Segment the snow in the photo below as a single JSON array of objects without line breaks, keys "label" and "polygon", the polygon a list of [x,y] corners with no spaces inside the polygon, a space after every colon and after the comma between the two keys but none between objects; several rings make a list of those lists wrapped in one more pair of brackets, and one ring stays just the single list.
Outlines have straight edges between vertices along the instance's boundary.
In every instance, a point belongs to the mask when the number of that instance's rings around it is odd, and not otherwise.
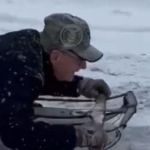
[{"label": "snow", "polygon": [[[0,5],[0,18],[1,22],[0,27],[0,34],[2,34],[11,31],[18,30],[26,28],[34,28],[41,31],[43,27],[43,18],[48,15],[52,13],[61,12],[66,12],[71,13],[80,17],[86,20],[89,24],[91,29],[92,37],[92,44],[104,53],[104,57],[98,62],[92,64],[88,63],[87,69],[79,72],[78,74],[83,75],[89,77],[98,78],[102,78],[106,80],[109,84],[112,89],[112,95],[123,93],[129,90],[133,90],[135,92],[138,102],[138,110],[136,114],[129,123],[129,128],[136,129],[136,133],[141,130],[137,130],[146,127],[146,129],[150,127],[150,121],[149,117],[150,111],[150,78],[149,76],[150,70],[149,66],[150,62],[150,22],[149,18],[150,14],[150,0],[100,0],[102,1],[96,0],[50,0],[20,0],[1,0]],[[135,146],[126,148],[129,149],[134,150]],[[146,147],[140,150],[148,150]],[[127,132],[128,137],[131,132]],[[132,140],[134,141],[134,137],[132,136]]]}]

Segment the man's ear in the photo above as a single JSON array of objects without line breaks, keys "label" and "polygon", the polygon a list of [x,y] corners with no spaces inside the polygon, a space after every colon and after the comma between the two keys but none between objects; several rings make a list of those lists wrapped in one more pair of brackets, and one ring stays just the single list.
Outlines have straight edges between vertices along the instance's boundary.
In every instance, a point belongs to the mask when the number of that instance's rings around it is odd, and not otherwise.
[{"label": "man's ear", "polygon": [[56,64],[60,59],[60,52],[57,50],[52,50],[49,57],[50,61],[52,64]]}]

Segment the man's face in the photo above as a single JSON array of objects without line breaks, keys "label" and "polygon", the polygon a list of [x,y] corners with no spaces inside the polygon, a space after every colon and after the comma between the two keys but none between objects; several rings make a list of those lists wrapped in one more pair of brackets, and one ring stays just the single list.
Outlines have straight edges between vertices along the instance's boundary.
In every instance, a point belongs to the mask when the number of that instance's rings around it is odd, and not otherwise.
[{"label": "man's face", "polygon": [[65,51],[53,50],[50,56],[50,60],[53,66],[54,72],[54,74],[58,80],[65,81],[72,81],[74,74],[81,69],[85,69],[86,67],[86,61],[80,58],[80,57],[73,53],[69,51]]}]

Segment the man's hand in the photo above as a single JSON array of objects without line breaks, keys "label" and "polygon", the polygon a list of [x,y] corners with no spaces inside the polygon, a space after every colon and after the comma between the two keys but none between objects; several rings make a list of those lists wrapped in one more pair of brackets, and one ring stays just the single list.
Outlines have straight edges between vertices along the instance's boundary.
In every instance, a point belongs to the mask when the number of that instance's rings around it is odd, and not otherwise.
[{"label": "man's hand", "polygon": [[104,80],[100,79],[82,78],[84,79],[80,81],[79,84],[79,93],[84,96],[91,98],[96,98],[101,94],[103,94],[106,98],[110,96],[111,95],[111,91],[108,85]]},{"label": "man's hand", "polygon": [[76,145],[78,147],[87,147],[91,150],[103,150],[105,145],[107,141],[106,133],[104,131],[101,125],[94,122],[90,122],[92,123],[87,123],[83,125],[79,126],[77,126],[75,127],[76,131],[77,142]]}]

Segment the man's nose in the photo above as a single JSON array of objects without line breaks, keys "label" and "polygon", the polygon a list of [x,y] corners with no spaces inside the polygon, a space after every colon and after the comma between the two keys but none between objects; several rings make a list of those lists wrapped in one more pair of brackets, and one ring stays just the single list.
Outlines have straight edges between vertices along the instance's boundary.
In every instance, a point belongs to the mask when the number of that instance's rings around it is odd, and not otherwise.
[{"label": "man's nose", "polygon": [[80,65],[80,66],[82,69],[86,69],[87,65],[86,61],[82,61]]}]

